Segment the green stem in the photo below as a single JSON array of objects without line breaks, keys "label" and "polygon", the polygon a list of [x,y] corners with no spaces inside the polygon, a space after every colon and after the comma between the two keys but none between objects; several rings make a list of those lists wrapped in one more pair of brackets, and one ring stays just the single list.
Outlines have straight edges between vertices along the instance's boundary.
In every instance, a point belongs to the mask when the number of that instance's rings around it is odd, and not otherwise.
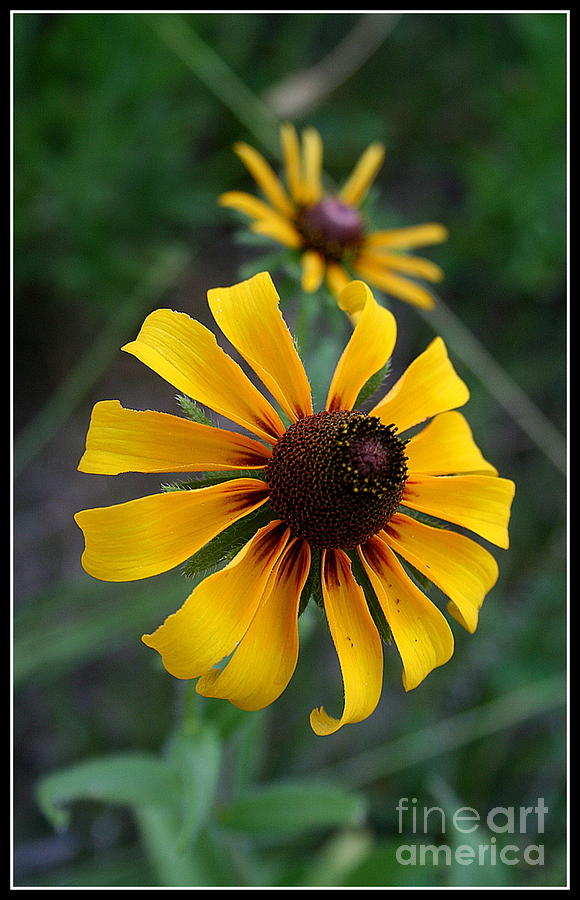
[{"label": "green stem", "polygon": [[119,305],[99,335],[71,370],[38,413],[16,438],[14,449],[14,476],[20,474],[44,447],[82,402],[98,378],[102,375],[129,331],[139,319],[146,308],[170,286],[187,261],[185,253],[179,248],[171,248],[162,254],[125,302]]}]

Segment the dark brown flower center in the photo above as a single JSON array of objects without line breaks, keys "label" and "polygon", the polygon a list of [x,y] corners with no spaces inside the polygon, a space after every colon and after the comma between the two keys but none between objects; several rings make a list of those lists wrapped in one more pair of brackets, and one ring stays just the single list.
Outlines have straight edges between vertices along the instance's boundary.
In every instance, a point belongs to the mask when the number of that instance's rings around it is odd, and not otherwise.
[{"label": "dark brown flower center", "polygon": [[314,205],[303,210],[299,216],[297,226],[309,248],[320,250],[327,258],[340,259],[347,250],[355,250],[363,238],[363,220],[358,210],[333,197],[326,197]]},{"label": "dark brown flower center", "polygon": [[397,437],[395,426],[384,426],[378,418],[353,411],[325,411],[301,419],[289,427],[274,447],[265,473],[270,490],[270,503],[276,515],[288,523],[294,536],[306,539],[313,547],[350,549],[368,540],[384,527],[399,505],[407,477],[405,442]]}]

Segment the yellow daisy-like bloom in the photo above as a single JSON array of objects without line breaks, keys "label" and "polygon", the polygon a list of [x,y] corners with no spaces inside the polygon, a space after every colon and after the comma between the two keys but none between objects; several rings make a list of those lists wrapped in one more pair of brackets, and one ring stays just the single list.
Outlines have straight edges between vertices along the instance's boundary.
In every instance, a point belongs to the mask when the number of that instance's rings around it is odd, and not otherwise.
[{"label": "yellow daisy-like bloom", "polygon": [[[84,569],[95,577],[116,582],[155,576],[184,562],[224,529],[261,507],[270,516],[229,563],[198,583],[182,607],[142,641],[160,653],[167,671],[179,679],[199,678],[196,689],[203,696],[225,698],[245,710],[255,710],[271,704],[285,689],[297,664],[299,603],[314,557],[318,560],[324,607],[344,679],[344,708],[337,719],[318,707],[309,717],[315,733],[324,735],[370,716],[379,701],[382,683],[383,651],[376,617],[352,571],[355,563],[365,570],[402,660],[404,688],[414,689],[432,669],[445,663],[453,653],[453,635],[445,617],[409,576],[401,560],[408,562],[449,596],[448,612],[470,632],[476,629],[481,602],[498,577],[498,566],[489,551],[466,535],[423,522],[412,510],[461,526],[500,547],[508,547],[507,523],[515,486],[481,456],[465,418],[454,409],[468,401],[468,390],[451,365],[443,340],[435,338],[367,415],[354,407],[362,387],[390,359],[396,340],[396,320],[359,280],[343,290],[342,299],[360,315],[333,375],[324,411],[314,412],[308,378],[279,309],[279,298],[269,274],[262,273],[242,283],[208,291],[209,305],[219,328],[259,378],[290,424],[286,426],[274,406],[220,347],[209,330],[186,314],[161,308],[148,315],[136,339],[123,347],[179,390],[240,426],[252,435],[205,425],[165,413],[124,409],[117,400],[99,401],[94,409],[79,470],[95,474],[202,472],[229,472],[229,480],[196,489],[158,493],[121,504],[79,512],[75,518],[85,535]],[[428,419],[429,423],[407,441],[399,435]]]},{"label": "yellow daisy-like bloom", "polygon": [[302,287],[305,292],[315,292],[325,279],[330,291],[337,297],[355,275],[390,295],[423,308],[432,308],[435,304],[432,294],[413,277],[436,283],[442,279],[443,271],[430,260],[397,252],[442,242],[447,238],[447,230],[440,224],[432,223],[404,228],[369,231],[360,207],[383,162],[384,146],[378,143],[371,144],[360,158],[349,178],[335,196],[324,192],[322,173],[323,144],[319,133],[312,127],[303,130],[301,147],[294,125],[286,124],[280,127],[286,188],[262,155],[243,141],[233,148],[262,191],[265,201],[243,191],[228,191],[217,198],[220,204],[243,213],[252,219],[251,230],[274,240],[286,247],[301,251]]}]

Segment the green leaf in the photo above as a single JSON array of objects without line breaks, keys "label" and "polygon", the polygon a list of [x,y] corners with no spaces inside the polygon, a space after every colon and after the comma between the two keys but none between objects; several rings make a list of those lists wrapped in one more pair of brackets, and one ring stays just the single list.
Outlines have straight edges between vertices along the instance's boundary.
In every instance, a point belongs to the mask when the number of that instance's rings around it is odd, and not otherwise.
[{"label": "green leaf", "polygon": [[234,523],[218,535],[185,562],[182,569],[183,574],[187,577],[195,577],[201,572],[208,572],[231,561],[234,557],[257,531],[274,518],[274,513],[267,504]]},{"label": "green leaf", "polygon": [[186,730],[179,730],[173,737],[168,750],[167,761],[174,768],[182,787],[179,798],[180,814],[180,826],[179,847],[183,849],[195,841],[202,827],[211,815],[219,778],[221,761],[221,749],[219,740],[214,729],[207,727],[202,727],[189,734]]},{"label": "green leaf", "polygon": [[166,805],[176,802],[179,797],[179,780],[172,768],[164,761],[154,756],[140,753],[125,753],[88,760],[51,774],[40,781],[37,787],[37,800],[40,808],[56,829],[63,829],[67,827],[69,815],[62,807],[76,800],[95,800],[134,807]]},{"label": "green leaf", "polygon": [[338,786],[316,782],[297,781],[273,785],[249,792],[221,812],[220,819],[223,825],[234,830],[263,835],[284,835],[314,829],[359,824],[364,816],[365,804],[361,796],[346,791]]},{"label": "green leaf", "polygon": [[193,399],[181,394],[177,394],[176,397],[177,402],[187,418],[196,423],[212,426],[213,424],[209,417],[205,414],[201,408]]},{"label": "green leaf", "polygon": [[357,553],[354,550],[350,555],[353,573],[356,580],[363,590],[372,618],[383,641],[388,644],[392,644],[392,633],[371,583]]},{"label": "green leaf", "polygon": [[319,606],[323,608],[323,603],[320,570],[320,565],[321,557],[320,550],[316,548],[311,548],[311,562],[308,576],[301,593],[299,608],[299,616],[301,616],[311,599]]},{"label": "green leaf", "polygon": [[391,365],[391,361],[389,359],[386,364],[373,375],[366,382],[361,389],[354,404],[354,408],[358,408],[377,391],[383,382],[387,377],[389,373]]},{"label": "green leaf", "polygon": [[161,490],[164,492],[171,492],[181,490],[196,490],[233,480],[240,478],[252,478],[261,480],[265,480],[263,469],[242,469],[233,471],[223,471],[204,473],[193,479],[187,481],[171,482],[161,484]]}]

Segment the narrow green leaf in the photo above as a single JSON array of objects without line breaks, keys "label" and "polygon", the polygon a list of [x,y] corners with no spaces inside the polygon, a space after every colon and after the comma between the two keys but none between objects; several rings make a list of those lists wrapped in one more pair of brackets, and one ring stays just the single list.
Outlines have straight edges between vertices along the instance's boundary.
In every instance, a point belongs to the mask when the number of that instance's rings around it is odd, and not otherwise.
[{"label": "narrow green leaf", "polygon": [[181,394],[177,394],[176,399],[178,404],[188,419],[199,424],[202,424],[211,426],[213,424],[209,417],[205,414],[201,408],[193,399]]},{"label": "narrow green leaf", "polygon": [[308,576],[301,593],[299,608],[299,616],[301,616],[311,599],[319,606],[323,607],[322,592],[320,574],[320,550],[316,548],[311,548],[311,562]]},{"label": "narrow green leaf", "polygon": [[361,389],[354,404],[354,408],[358,408],[378,390],[383,382],[388,376],[392,362],[389,359],[386,364],[373,375],[366,382]]},{"label": "narrow green leaf", "polygon": [[69,816],[67,811],[61,808],[77,800],[95,800],[134,807],[156,805],[171,805],[179,799],[179,781],[173,769],[164,761],[152,755],[137,753],[126,753],[87,760],[47,776],[38,783],[36,795],[40,808],[56,829],[66,828]]},{"label": "narrow green leaf", "polygon": [[363,590],[366,598],[370,613],[383,641],[388,644],[392,644],[392,634],[377,596],[357,553],[353,551],[350,555],[353,572],[356,580]]},{"label": "narrow green leaf", "polygon": [[255,834],[275,836],[294,833],[312,829],[359,824],[363,819],[365,808],[364,801],[359,795],[345,791],[341,787],[317,782],[293,782],[274,785],[247,793],[230,806],[223,810],[220,817],[222,824],[231,829]]},{"label": "narrow green leaf", "polygon": [[221,565],[227,564],[242,548],[256,532],[274,518],[274,513],[267,504],[234,523],[218,535],[185,562],[182,569],[183,574],[188,578],[195,577],[201,572],[208,572]]},{"label": "narrow green leaf", "polygon": [[207,727],[197,729],[191,734],[182,729],[174,735],[169,748],[167,758],[168,762],[174,769],[179,779],[181,786],[179,802],[180,810],[179,848],[183,850],[195,841],[202,827],[211,815],[218,783],[221,763],[221,748],[219,740],[214,729]]}]

